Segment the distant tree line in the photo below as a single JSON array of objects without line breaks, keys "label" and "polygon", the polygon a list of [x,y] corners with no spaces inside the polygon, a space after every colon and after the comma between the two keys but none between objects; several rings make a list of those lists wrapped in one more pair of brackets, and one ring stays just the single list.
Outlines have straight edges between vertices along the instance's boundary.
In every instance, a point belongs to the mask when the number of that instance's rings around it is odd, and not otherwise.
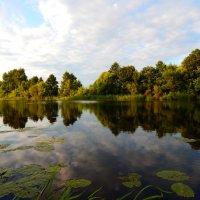
[{"label": "distant tree line", "polygon": [[75,94],[77,92],[78,88],[82,86],[80,82],[74,75],[67,72],[64,73],[62,83],[61,81],[61,86],[59,89],[58,82],[53,74],[49,75],[49,76],[45,82],[41,77],[33,76],[32,78],[28,79],[25,73],[25,70],[20,68],[21,69],[15,69],[3,74],[2,79],[0,83],[0,97],[7,97],[9,98],[22,97],[30,99],[42,99],[46,97],[52,98],[50,97],[67,96],[71,96]]},{"label": "distant tree line", "polygon": [[58,84],[55,76],[52,74],[48,77],[46,81],[36,76],[28,79],[25,73],[24,69],[15,69],[3,74],[2,80],[0,83],[0,97],[22,97],[36,99],[41,99],[47,97],[61,97],[95,95],[139,95],[141,94],[147,97],[152,97],[155,99],[159,99],[164,96],[168,96],[177,94],[181,94],[195,96],[200,96],[200,50],[196,49],[189,54],[182,62],[179,66],[172,64],[166,64],[162,61],[158,61],[155,66],[146,66],[139,73],[134,66],[120,66],[117,62],[113,63],[108,71],[102,73],[94,83],[87,88],[82,87],[81,83],[74,74],[67,72],[64,73],[59,89]]}]

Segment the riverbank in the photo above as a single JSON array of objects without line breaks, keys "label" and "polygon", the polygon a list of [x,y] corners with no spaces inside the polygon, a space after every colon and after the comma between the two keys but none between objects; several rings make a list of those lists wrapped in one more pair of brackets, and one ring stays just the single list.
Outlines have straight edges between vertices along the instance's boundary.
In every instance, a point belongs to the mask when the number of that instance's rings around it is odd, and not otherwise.
[{"label": "riverbank", "polygon": [[77,101],[86,100],[104,101],[180,101],[178,100],[185,101],[196,100],[200,100],[200,96],[188,95],[189,94],[179,93],[171,93],[166,95],[160,96],[148,96],[140,94],[136,95],[81,95],[66,97],[58,97],[32,98],[17,97],[13,98],[9,97],[0,98],[0,100],[31,100],[35,101],[42,100],[48,101],[49,100],[58,100]]}]

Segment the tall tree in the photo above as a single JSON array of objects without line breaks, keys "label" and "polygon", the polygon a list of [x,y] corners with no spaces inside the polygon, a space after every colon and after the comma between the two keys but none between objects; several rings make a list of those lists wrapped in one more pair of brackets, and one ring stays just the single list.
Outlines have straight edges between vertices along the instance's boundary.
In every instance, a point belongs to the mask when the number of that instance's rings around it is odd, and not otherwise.
[{"label": "tall tree", "polygon": [[119,70],[120,66],[117,62],[114,62],[111,66],[109,72],[114,73],[115,73]]},{"label": "tall tree", "polygon": [[53,74],[49,75],[49,76],[45,83],[45,96],[54,97],[52,96],[57,96],[58,94],[58,83],[55,76]]},{"label": "tall tree", "polygon": [[82,85],[80,81],[78,80],[77,79],[73,73],[65,72],[63,75],[63,79],[61,83],[60,94],[62,96],[70,96],[74,95],[77,91]]},{"label": "tall tree", "polygon": [[189,71],[200,70],[200,50],[198,49],[196,49],[193,51],[183,60],[182,65]]},{"label": "tall tree", "polygon": [[2,90],[3,90],[5,94],[9,93],[13,90],[19,87],[22,83],[22,82],[27,81],[27,77],[25,73],[24,69],[20,68],[21,69],[16,69],[12,70],[7,73],[4,73],[2,78],[3,78],[2,86]]}]

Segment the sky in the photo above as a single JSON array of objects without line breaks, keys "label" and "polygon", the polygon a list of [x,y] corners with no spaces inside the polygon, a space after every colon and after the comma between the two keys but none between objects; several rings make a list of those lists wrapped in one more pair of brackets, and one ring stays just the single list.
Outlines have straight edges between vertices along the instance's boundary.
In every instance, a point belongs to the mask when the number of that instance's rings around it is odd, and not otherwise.
[{"label": "sky", "polygon": [[161,60],[167,63],[171,63],[180,64],[184,57],[186,56],[193,50],[200,47],[200,0],[101,0],[0,0],[0,78],[3,73],[16,68],[24,68],[29,78],[36,75],[45,79],[52,73],[61,81],[63,73],[67,71],[74,74],[82,83],[85,86],[92,84],[99,76],[104,71],[108,70],[113,62],[118,62],[121,66],[130,65],[134,65],[139,72],[144,67],[149,65],[154,66],[157,61]]}]

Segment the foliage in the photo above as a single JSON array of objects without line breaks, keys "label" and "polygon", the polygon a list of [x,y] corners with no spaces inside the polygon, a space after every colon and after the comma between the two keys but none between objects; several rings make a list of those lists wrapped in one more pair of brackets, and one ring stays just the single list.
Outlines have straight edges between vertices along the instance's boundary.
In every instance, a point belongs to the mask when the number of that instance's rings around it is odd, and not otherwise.
[{"label": "foliage", "polygon": [[43,81],[39,82],[29,88],[28,92],[28,96],[33,99],[42,99],[45,95],[45,85]]},{"label": "foliage", "polygon": [[[142,194],[145,195],[145,191],[151,189],[157,190],[159,193],[153,194],[155,195],[148,196],[142,199],[148,200],[153,199],[162,199],[164,198],[164,194],[171,194],[175,193],[177,196],[186,197],[193,197],[195,196],[194,192],[191,187],[185,184],[178,182],[180,183],[173,183],[171,186],[171,191],[167,191],[163,189],[158,186],[152,185],[148,185],[140,189],[134,196],[134,198],[130,198],[131,194],[132,196],[133,191],[130,191],[121,197],[116,200],[119,200],[126,199],[128,196],[130,200],[131,199],[136,200],[141,199],[140,197]],[[174,181],[181,181],[188,180],[189,176],[188,177],[185,173],[173,170],[165,170],[161,171],[156,174],[157,176],[167,180]],[[120,178],[121,180],[123,185],[129,188],[135,187],[133,186],[139,187],[141,186],[141,182],[140,181],[141,175],[140,175],[136,173],[132,173],[125,177]],[[132,179],[136,184],[131,185],[131,181]],[[127,181],[127,179],[130,180],[130,182],[122,182],[126,179]],[[133,178],[128,178],[131,177]]]},{"label": "foliage", "polygon": [[50,75],[49,76],[45,83],[45,96],[50,97],[57,96],[58,94],[58,83],[55,76],[52,74]]},{"label": "foliage", "polygon": [[192,189],[192,188],[185,184],[181,183],[174,183],[174,185],[173,183],[171,187],[172,191],[174,191],[178,196],[185,197],[194,197],[194,193]]},{"label": "foliage", "polygon": [[[48,167],[45,168],[39,165],[32,164],[30,165],[26,165],[16,169],[12,168],[0,168],[0,197],[14,195],[14,198],[19,199],[27,198],[32,199],[39,199],[37,200],[46,199],[51,200],[56,199],[60,200],[83,199],[82,197],[83,192],[80,193],[81,188],[85,188],[91,185],[93,183],[87,179],[72,179],[66,180],[64,185],[58,187],[57,189],[53,184],[55,180],[57,175],[61,169],[66,166],[62,164],[59,164]],[[171,184],[171,191],[167,191],[163,189],[158,186],[153,185],[149,185],[145,186],[138,191],[132,190],[117,199],[118,200],[132,199],[135,200],[141,199],[141,195],[146,196],[144,199],[148,200],[153,199],[163,199],[165,194],[175,194],[182,197],[193,197],[195,196],[194,192],[191,187],[185,184],[179,182]],[[129,188],[137,187],[141,187],[141,175],[137,173],[131,173],[127,176],[119,177],[122,182],[123,185]],[[101,199],[102,198],[95,195],[103,188],[98,188],[88,196],[83,198],[87,200]],[[152,190],[153,188],[154,194],[148,197],[145,190]],[[127,183],[129,184],[123,184],[123,183]],[[75,191],[79,191],[78,193]]]},{"label": "foliage", "polygon": [[145,66],[140,72],[136,70],[134,66],[130,65],[126,66],[121,66],[116,62],[111,65],[109,70],[102,72],[95,82],[86,88],[83,88],[81,83],[73,73],[66,72],[64,73],[59,89],[57,79],[53,74],[49,75],[48,79],[44,81],[36,76],[34,76],[28,80],[26,75],[24,69],[15,69],[3,74],[0,84],[0,98],[8,98],[12,99],[15,98],[36,99],[34,100],[40,99],[58,97],[62,98],[65,97],[76,97],[86,99],[93,95],[133,95],[145,95],[147,100],[152,99],[172,100],[181,99],[185,97],[196,97],[200,95],[200,49],[195,49],[185,58],[179,66],[172,64],[166,64],[162,61],[158,61],[154,66]]},{"label": "foliage", "polygon": [[69,180],[66,182],[66,186],[72,188],[81,188],[88,187],[91,183],[91,181],[86,179],[71,179],[73,180]]},{"label": "foliage", "polygon": [[71,73],[71,75],[69,72],[65,72],[63,76],[63,79],[61,83],[60,94],[62,96],[73,96],[82,85],[80,81],[78,80],[77,79],[74,75],[74,74]]},{"label": "foliage", "polygon": [[118,178],[122,181],[122,184],[126,187],[131,188],[136,187],[140,187],[141,185],[141,180],[140,182],[141,175],[140,175],[136,173],[132,173],[128,174],[128,176],[123,176]]},{"label": "foliage", "polygon": [[5,149],[11,144],[0,144],[0,149]]},{"label": "foliage", "polygon": [[164,179],[174,181],[184,181],[189,179],[189,175],[188,177],[185,173],[179,171],[169,170],[165,170],[157,172],[157,174],[156,175],[161,178]]},{"label": "foliage", "polygon": [[[14,148],[7,149],[7,147],[11,146],[9,145],[11,144],[4,144],[0,145],[0,150],[3,150],[3,153],[11,152],[16,151],[23,150],[27,150],[32,149],[36,151],[45,152],[50,152],[54,150],[55,150],[54,145],[52,144],[57,143],[64,143],[64,138],[57,138],[51,137],[53,138],[36,138],[36,144],[31,146],[25,146],[27,145],[21,146]],[[33,138],[35,137],[30,137]]]}]

